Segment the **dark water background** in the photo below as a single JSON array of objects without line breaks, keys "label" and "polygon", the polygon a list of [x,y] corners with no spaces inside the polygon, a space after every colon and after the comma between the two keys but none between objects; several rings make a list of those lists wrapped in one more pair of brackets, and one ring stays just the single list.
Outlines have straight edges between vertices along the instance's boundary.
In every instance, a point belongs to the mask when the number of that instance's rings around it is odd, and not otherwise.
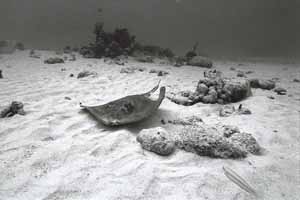
[{"label": "dark water background", "polygon": [[[195,42],[199,41],[199,51],[205,54],[213,56],[300,56],[300,0],[0,0],[0,40],[7,39],[22,41],[27,47],[45,49],[60,48],[66,45],[79,45],[87,43],[93,38],[92,31],[94,22],[102,19],[105,24],[105,29],[110,30],[116,27],[126,27],[135,35],[139,41],[171,48],[178,53],[182,53],[191,48]],[[102,18],[99,17],[98,8],[103,8]]]}]

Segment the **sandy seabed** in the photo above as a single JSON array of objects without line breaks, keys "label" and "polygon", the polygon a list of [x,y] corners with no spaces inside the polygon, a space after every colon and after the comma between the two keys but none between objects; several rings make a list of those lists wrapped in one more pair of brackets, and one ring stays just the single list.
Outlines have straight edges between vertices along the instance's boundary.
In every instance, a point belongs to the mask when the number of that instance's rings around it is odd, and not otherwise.
[{"label": "sandy seabed", "polygon": [[[79,102],[91,105],[102,104],[126,95],[147,92],[157,84],[158,80],[167,88],[167,94],[183,90],[194,90],[205,69],[196,67],[184,66],[179,68],[162,64],[148,64],[131,61],[124,66],[106,63],[101,59],[85,59],[78,56],[76,61],[68,61],[64,64],[47,65],[43,63],[44,59],[55,55],[54,51],[40,51],[41,59],[29,58],[29,50],[8,55],[1,55],[0,64],[4,78],[0,80],[0,105],[1,109],[14,100],[23,102],[26,115],[0,119],[0,200],[68,199],[143,200],[157,199],[184,200],[246,200],[258,199],[242,190],[224,175],[222,167],[226,166],[233,169],[250,183],[264,200],[297,200],[300,195],[300,84],[292,80],[300,77],[300,62],[284,62],[279,60],[263,59],[231,61],[215,61],[215,68],[223,72],[224,76],[235,77],[237,71],[231,71],[230,67],[245,71],[250,70],[255,71],[247,77],[270,79],[279,78],[278,85],[288,90],[287,95],[277,95],[272,91],[252,89],[254,95],[241,102],[252,111],[252,115],[235,115],[228,117],[219,117],[218,112],[220,105],[199,103],[188,107],[175,104],[165,99],[157,112],[150,118],[138,124],[116,128],[109,128],[102,125],[80,109]],[[267,151],[261,156],[252,155],[240,160],[208,158],[179,150],[169,157],[162,157],[142,149],[135,137],[141,129],[161,126],[170,131],[174,130],[171,124],[162,125],[161,120],[169,120],[194,115],[201,117],[205,123],[213,125],[217,123],[238,126],[241,131],[252,133],[259,143]],[[145,71],[131,74],[119,73],[122,67],[145,67]],[[77,79],[76,75],[83,70],[97,71],[98,76]],[[150,73],[149,69],[161,69],[170,73],[162,78]],[[274,100],[266,97],[271,95],[275,96]],[[72,72],[76,77],[68,77]]]}]

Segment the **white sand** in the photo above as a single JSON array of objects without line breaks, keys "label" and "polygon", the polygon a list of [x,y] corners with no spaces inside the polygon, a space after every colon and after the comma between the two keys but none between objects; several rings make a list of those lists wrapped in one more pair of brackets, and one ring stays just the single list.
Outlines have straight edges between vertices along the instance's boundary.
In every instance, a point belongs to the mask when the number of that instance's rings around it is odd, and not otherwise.
[{"label": "white sand", "polygon": [[[4,79],[0,79],[0,110],[14,99],[25,103],[26,116],[16,115],[11,118],[0,119],[0,200],[20,199],[24,200],[47,199],[99,199],[116,200],[139,199],[202,200],[206,199],[215,200],[240,200],[257,199],[242,190],[224,175],[222,167],[227,166],[233,169],[246,179],[261,194],[261,199],[276,200],[286,199],[293,200],[300,199],[300,83],[291,82],[295,78],[300,78],[300,63],[272,61],[215,62],[216,68],[224,72],[225,76],[235,76],[236,72],[228,70],[231,66],[245,71],[250,70],[256,71],[247,77],[269,78],[280,77],[279,85],[287,89],[292,96],[278,96],[273,91],[253,90],[253,96],[241,102],[254,113],[250,115],[238,115],[225,118],[218,117],[217,105],[206,105],[201,103],[188,107],[177,105],[165,99],[157,113],[149,119],[136,125],[114,129],[105,127],[98,123],[85,112],[80,111],[79,102],[87,104],[101,104],[129,94],[135,94],[148,91],[162,78],[162,85],[167,86],[167,93],[195,88],[198,81],[202,76],[204,69],[186,66],[178,68],[170,66],[131,62],[125,66],[137,66],[146,67],[147,71],[130,74],[119,73],[122,66],[105,64],[102,60],[77,58],[77,61],[64,64],[46,65],[42,61],[55,53],[43,51],[41,59],[29,58],[29,52],[25,51],[7,55],[1,55],[0,67],[3,71]],[[251,133],[266,150],[265,155],[259,156],[250,155],[243,160],[233,160],[215,159],[199,156],[179,150],[169,157],[161,157],[150,152],[143,151],[135,138],[140,129],[161,126],[171,131],[176,127],[169,125],[162,125],[160,121],[191,115],[200,116],[207,124],[223,123],[237,126],[243,131]],[[100,75],[95,78],[76,79],[77,73],[85,69],[95,71]],[[162,69],[171,73],[163,78],[148,73],[150,69]],[[273,94],[274,101],[266,97]],[[72,78],[68,77],[72,72],[76,76]],[[66,72],[60,69],[66,67]],[[64,99],[69,96],[71,100]],[[243,66],[237,65],[244,62]]]}]

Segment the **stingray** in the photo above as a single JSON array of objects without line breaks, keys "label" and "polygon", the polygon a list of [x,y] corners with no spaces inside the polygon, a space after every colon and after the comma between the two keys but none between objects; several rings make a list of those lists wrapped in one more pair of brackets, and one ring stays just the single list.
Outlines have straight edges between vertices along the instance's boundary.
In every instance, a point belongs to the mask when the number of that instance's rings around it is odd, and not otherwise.
[{"label": "stingray", "polygon": [[92,115],[99,121],[105,125],[110,126],[114,126],[123,125],[136,122],[143,120],[153,114],[159,107],[163,100],[165,96],[166,88],[164,87],[160,87],[160,91],[159,96],[157,100],[153,100],[149,97],[159,88],[159,82],[153,89],[148,92],[141,94],[127,96],[105,104],[97,106],[85,106],[81,104],[80,105],[83,109],[87,111]]}]

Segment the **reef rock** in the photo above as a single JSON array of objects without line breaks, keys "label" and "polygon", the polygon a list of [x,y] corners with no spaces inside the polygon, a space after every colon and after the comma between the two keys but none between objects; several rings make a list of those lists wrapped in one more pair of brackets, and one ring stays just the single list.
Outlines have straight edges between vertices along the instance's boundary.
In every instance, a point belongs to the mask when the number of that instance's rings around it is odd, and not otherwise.
[{"label": "reef rock", "polygon": [[176,141],[176,145],[180,148],[186,151],[195,153],[201,156],[206,156],[216,158],[241,158],[246,157],[247,153],[246,149],[245,149],[238,144],[232,143],[227,138],[223,136],[216,130],[212,128],[207,128],[200,126],[196,126],[194,127],[185,127],[181,133],[178,141]]},{"label": "reef rock", "polygon": [[156,127],[158,128],[144,129],[139,133],[137,137],[137,141],[141,144],[142,148],[155,153],[159,155],[166,156],[170,155],[171,154],[175,151],[175,144],[173,140],[171,139],[171,135],[164,129],[160,127]]},{"label": "reef rock", "polygon": [[180,148],[189,152],[193,152],[201,156],[207,156],[215,158],[241,158],[246,157],[247,153],[258,154],[261,152],[261,148],[254,137],[248,133],[244,133],[240,132],[238,128],[233,126],[224,126],[220,127],[216,126],[218,128],[207,126],[204,124],[201,125],[193,126],[185,126],[176,140],[176,146]]}]

